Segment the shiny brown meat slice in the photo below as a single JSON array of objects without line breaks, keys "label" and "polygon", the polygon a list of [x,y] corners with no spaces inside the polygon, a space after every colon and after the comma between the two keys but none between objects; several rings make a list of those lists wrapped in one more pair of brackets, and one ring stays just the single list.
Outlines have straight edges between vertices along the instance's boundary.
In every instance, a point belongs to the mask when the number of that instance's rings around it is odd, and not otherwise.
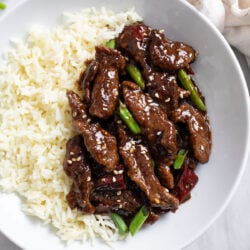
[{"label": "shiny brown meat slice", "polygon": [[176,80],[176,76],[173,74],[161,71],[152,64],[148,50],[150,45],[152,32],[151,28],[142,23],[136,23],[125,27],[117,39],[117,44],[118,48],[125,53],[135,61],[139,66],[142,71],[143,78],[145,79],[148,92],[151,97],[159,103],[164,112],[166,112],[169,114],[178,107],[179,91],[178,85]]},{"label": "shiny brown meat slice", "polygon": [[93,85],[91,96],[91,102],[89,111],[91,115],[95,116],[99,118],[106,119],[113,115],[118,101],[118,97],[119,77],[118,72],[125,68],[125,60],[119,51],[102,46],[96,46],[96,60],[99,66]]},{"label": "shiny brown meat slice", "polygon": [[168,165],[169,164],[160,163],[157,168],[158,174],[161,184],[165,187],[169,189],[173,189],[174,185],[174,178],[170,168]]},{"label": "shiny brown meat slice", "polygon": [[210,129],[208,123],[202,114],[196,109],[190,105],[186,103],[184,103],[177,109],[173,112],[171,119],[175,122],[180,122],[185,123],[187,124],[190,136],[190,143],[193,150],[194,156],[198,161],[202,163],[206,163],[209,159],[211,146],[211,138]]},{"label": "shiny brown meat slice", "polygon": [[98,213],[108,213],[113,211],[122,210],[126,215],[135,213],[142,205],[141,203],[135,195],[129,190],[122,190],[118,191],[106,191],[104,192],[100,191],[96,191],[92,194],[91,199],[92,202],[97,204],[96,209]]},{"label": "shiny brown meat slice", "polygon": [[135,83],[127,81],[122,82],[124,101],[128,108],[132,113],[134,117],[141,127],[143,132],[151,144],[159,144],[163,146],[168,154],[169,158],[174,158],[176,154],[177,150],[176,139],[176,130],[174,124],[170,121],[169,121],[166,113],[162,111],[158,104],[154,102],[150,96],[142,91]]},{"label": "shiny brown meat slice", "polygon": [[119,157],[117,151],[117,145],[116,138],[107,131],[102,128],[99,123],[90,122],[91,120],[86,113],[86,109],[80,98],[77,94],[72,91],[67,91],[67,95],[72,112],[73,121],[73,125],[78,132],[83,136],[85,145],[87,149],[95,160],[100,164],[104,166],[107,172],[113,171],[118,164]]},{"label": "shiny brown meat slice", "polygon": [[152,60],[153,64],[165,70],[175,71],[181,68],[183,68],[188,67],[189,63],[190,63],[194,60],[196,52],[195,51],[192,47],[183,43],[174,41],[171,40],[166,38],[163,34],[156,30],[155,29],[152,33],[151,38],[152,39],[150,45],[150,56]]},{"label": "shiny brown meat slice", "polygon": [[135,182],[138,187],[145,193],[150,202],[152,206],[156,207],[160,207],[161,209],[168,210],[168,209],[173,210],[177,209],[178,205],[178,200],[172,195],[162,186],[157,178],[154,173],[152,165],[152,159],[149,152],[148,148],[141,143],[141,141],[135,140],[131,137],[127,135],[125,131],[120,126],[119,131],[120,144],[119,151],[121,155],[127,169],[127,173],[130,179]]},{"label": "shiny brown meat slice", "polygon": [[84,143],[82,138],[79,134],[68,141],[66,147],[66,153],[63,165],[64,170],[69,177],[73,179],[74,183],[72,186],[71,190],[67,197],[68,202],[71,208],[78,207],[83,211],[87,213],[94,213],[95,209],[91,203],[89,197],[92,191],[91,171],[88,157],[87,153],[84,149]]},{"label": "shiny brown meat slice", "polygon": [[83,101],[84,103],[89,105],[90,104],[91,96],[91,82],[94,80],[98,70],[98,62],[93,60],[86,63],[87,65],[86,69],[80,76],[79,83],[78,83],[81,90],[83,90]]}]

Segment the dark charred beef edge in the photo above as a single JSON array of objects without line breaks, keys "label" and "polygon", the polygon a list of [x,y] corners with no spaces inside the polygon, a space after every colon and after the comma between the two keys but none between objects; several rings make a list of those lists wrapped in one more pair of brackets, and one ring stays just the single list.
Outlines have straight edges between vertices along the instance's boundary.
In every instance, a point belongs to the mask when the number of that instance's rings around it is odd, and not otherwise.
[{"label": "dark charred beef edge", "polygon": [[86,62],[86,69],[81,74],[78,82],[79,88],[79,89],[83,90],[83,101],[86,105],[90,105],[91,97],[91,88],[92,90],[91,82],[94,80],[98,70],[98,62],[94,60],[92,60]]},{"label": "dark charred beef edge", "polygon": [[124,101],[128,108],[132,113],[134,117],[141,127],[143,133],[147,138],[150,144],[160,144],[166,151],[170,159],[174,159],[177,151],[176,136],[176,130],[174,124],[170,121],[169,121],[166,113],[162,111],[158,104],[147,94],[146,94],[134,83],[127,81],[122,82],[123,89],[123,93]]},{"label": "dark charred beef edge", "polygon": [[189,199],[191,196],[191,191],[197,183],[198,181],[198,176],[195,174],[194,169],[189,167],[189,163],[190,161],[188,157],[185,160],[181,170],[179,170],[179,172],[177,176],[175,186],[173,191],[172,192],[178,199],[180,203],[182,203]]},{"label": "dark charred beef edge", "polygon": [[102,46],[96,46],[96,62],[99,64],[98,68],[97,73],[94,80],[93,87],[91,95],[91,101],[89,111],[91,115],[102,119],[106,119],[113,115],[118,101],[119,91],[118,93],[119,83],[119,72],[125,68],[125,60],[119,51]]},{"label": "dark charred beef edge", "polygon": [[204,116],[197,109],[186,103],[184,103],[177,108],[172,114],[171,119],[174,122],[179,122],[186,123],[187,125],[190,136],[190,145],[192,148],[194,156],[198,161],[202,163],[206,163],[209,159],[211,147],[211,136],[210,129],[208,123],[208,122]]},{"label": "dark charred beef edge", "polygon": [[108,132],[101,127],[99,123],[90,122],[92,121],[87,115],[85,106],[80,98],[77,94],[72,91],[67,91],[67,95],[72,112],[73,121],[73,125],[77,132],[81,134],[84,139],[84,143],[87,149],[90,153],[93,158],[100,164],[104,166],[106,171],[110,172],[114,170],[118,164],[119,158],[118,154],[116,138]]},{"label": "dark charred beef edge", "polygon": [[172,195],[162,186],[157,178],[154,173],[152,166],[152,159],[149,152],[148,148],[139,141],[135,141],[132,137],[128,135],[124,129],[120,125],[119,130],[120,144],[119,151],[127,169],[127,174],[130,179],[145,193],[150,202],[153,207],[159,207],[165,210],[176,210],[178,206],[178,200]]},{"label": "dark charred beef edge", "polygon": [[173,189],[174,185],[174,177],[172,173],[170,168],[170,164],[169,164],[162,162],[157,166],[157,175],[159,178],[161,184],[165,187],[169,189]]},{"label": "dark charred beef edge", "polygon": [[67,196],[67,200],[71,208],[75,208],[76,207],[80,208],[83,212],[88,213],[95,213],[95,207],[90,203],[89,197],[92,191],[92,186],[91,173],[89,161],[88,154],[85,148],[83,140],[81,136],[77,135],[68,141],[66,147],[66,153],[63,165],[64,170],[67,175],[73,180],[73,184],[70,192]]},{"label": "dark charred beef edge", "polygon": [[179,89],[176,78],[176,75],[171,72],[164,72],[154,65],[152,64],[149,52],[150,42],[151,44],[152,36],[153,32],[151,28],[142,23],[136,23],[125,27],[116,40],[117,47],[122,51],[137,64],[138,64],[142,71],[143,76],[146,81],[147,90],[150,96],[159,103],[163,111],[164,111],[169,115],[171,111],[177,108],[178,104],[178,99],[183,97],[183,91],[180,87]]},{"label": "dark charred beef edge", "polygon": [[142,205],[140,201],[137,196],[135,196],[131,190],[121,190],[119,191],[96,191],[92,193],[91,198],[92,203],[95,204],[97,213],[104,213],[117,212],[125,216],[127,216],[135,213]]},{"label": "dark charred beef edge", "polygon": [[194,62],[196,52],[195,51],[192,47],[183,43],[170,40],[165,37],[164,34],[157,30],[153,30],[151,34],[151,41],[149,51],[150,49],[150,57],[154,65],[159,67],[164,70],[176,71],[176,70],[187,67],[193,60]]}]

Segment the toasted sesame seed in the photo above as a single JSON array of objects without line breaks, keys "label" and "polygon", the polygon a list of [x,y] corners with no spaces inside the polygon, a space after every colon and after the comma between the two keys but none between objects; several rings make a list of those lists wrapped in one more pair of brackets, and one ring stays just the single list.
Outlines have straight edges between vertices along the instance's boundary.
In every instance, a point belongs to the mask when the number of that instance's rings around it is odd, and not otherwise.
[{"label": "toasted sesame seed", "polygon": [[67,160],[68,165],[69,164],[72,164],[72,161],[71,160]]},{"label": "toasted sesame seed", "polygon": [[80,156],[76,158],[76,161],[80,161],[81,160],[81,156]]},{"label": "toasted sesame seed", "polygon": [[162,134],[162,131],[159,131],[155,134],[160,135]]},{"label": "toasted sesame seed", "polygon": [[74,151],[73,153],[71,150],[70,155],[74,155]]},{"label": "toasted sesame seed", "polygon": [[166,103],[170,101],[171,100],[170,97],[164,100],[166,101],[163,102],[167,102]]},{"label": "toasted sesame seed", "polygon": [[84,114],[82,116],[83,119],[87,118],[87,116],[88,115]]},{"label": "toasted sesame seed", "polygon": [[113,176],[112,181],[115,182],[116,182],[116,177]]},{"label": "toasted sesame seed", "polygon": [[112,172],[116,175],[118,175],[120,173],[116,170],[115,170]]},{"label": "toasted sesame seed", "polygon": [[160,200],[156,198],[155,201],[156,204],[159,204],[160,202]]},{"label": "toasted sesame seed", "polygon": [[159,98],[159,94],[157,93],[155,93],[155,97],[158,98]]},{"label": "toasted sesame seed", "polygon": [[77,115],[77,112],[75,110],[72,114],[72,115],[74,119]]},{"label": "toasted sesame seed", "polygon": [[123,174],[123,170],[119,170],[118,173],[119,174]]},{"label": "toasted sesame seed", "polygon": [[154,80],[154,76],[152,75],[150,75],[149,78],[150,81],[153,81]]},{"label": "toasted sesame seed", "polygon": [[134,153],[135,152],[135,148],[133,147],[131,147],[129,151],[130,153]]},{"label": "toasted sesame seed", "polygon": [[117,202],[121,202],[121,200],[119,199],[117,199]]},{"label": "toasted sesame seed", "polygon": [[91,182],[91,177],[89,175],[87,178],[88,183],[90,180]]},{"label": "toasted sesame seed", "polygon": [[117,191],[117,194],[118,196],[121,195],[121,191]]}]

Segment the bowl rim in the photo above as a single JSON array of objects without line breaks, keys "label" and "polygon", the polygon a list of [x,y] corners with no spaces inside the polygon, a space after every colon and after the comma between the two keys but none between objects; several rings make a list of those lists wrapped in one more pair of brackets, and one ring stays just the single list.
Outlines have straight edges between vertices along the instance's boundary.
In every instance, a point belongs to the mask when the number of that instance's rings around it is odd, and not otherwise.
[{"label": "bowl rim", "polygon": [[[179,0],[184,6],[192,11],[196,15],[206,23],[209,27],[220,39],[223,43],[232,60],[233,64],[237,71],[241,80],[242,86],[244,93],[244,100],[246,100],[246,107],[247,115],[246,119],[247,127],[249,128],[246,132],[246,142],[244,148],[243,159],[236,177],[232,188],[228,194],[225,200],[211,219],[195,234],[187,240],[178,246],[178,250],[188,246],[192,243],[207,231],[210,226],[221,216],[224,211],[229,204],[233,197],[239,187],[243,175],[245,171],[248,158],[250,159],[250,107],[249,92],[244,74],[242,70],[239,62],[231,47],[222,34],[212,22],[204,15],[198,11],[195,7],[190,4],[185,0]],[[9,9],[5,10],[5,12],[1,14],[0,19],[0,23],[6,18],[10,15],[13,15],[18,9],[21,6],[33,0],[19,0]],[[0,232],[4,235],[15,244],[21,248],[25,248],[25,246],[15,238],[15,236],[6,230],[0,228]]]}]

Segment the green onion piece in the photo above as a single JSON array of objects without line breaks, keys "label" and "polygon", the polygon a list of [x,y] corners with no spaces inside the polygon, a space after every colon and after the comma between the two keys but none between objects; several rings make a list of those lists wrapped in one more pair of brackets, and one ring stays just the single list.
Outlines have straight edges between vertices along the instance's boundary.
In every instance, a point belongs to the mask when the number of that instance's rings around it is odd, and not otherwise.
[{"label": "green onion piece", "polygon": [[118,214],[116,213],[112,213],[111,217],[116,227],[117,227],[120,234],[123,235],[127,232],[128,228],[125,222],[122,217]]},{"label": "green onion piece", "polygon": [[115,49],[115,39],[112,39],[108,41],[108,43],[107,41],[105,45],[110,48],[113,49]]},{"label": "green onion piece", "polygon": [[148,208],[145,205],[140,208],[140,209],[134,217],[131,222],[129,226],[129,230],[132,236],[135,235],[135,234],[141,227],[148,217],[149,216],[149,212]]},{"label": "green onion piece", "polygon": [[142,75],[140,71],[136,66],[131,64],[127,64],[126,66],[126,70],[130,76],[135,82],[136,83],[144,90],[145,88],[145,83],[143,79]]},{"label": "green onion piece", "polygon": [[2,10],[6,9],[7,6],[5,6],[7,5],[1,2],[0,3],[0,9],[4,9]]},{"label": "green onion piece", "polygon": [[152,167],[154,171],[155,169],[156,164],[154,160],[152,158]]},{"label": "green onion piece", "polygon": [[196,89],[193,84],[192,80],[191,80],[189,75],[188,75],[184,69],[180,69],[177,71],[177,75],[179,79],[181,84],[186,90],[190,91],[190,98],[192,102],[193,102],[196,107],[202,111],[206,111],[206,109],[205,105],[199,95]]},{"label": "green onion piece", "polygon": [[125,123],[132,133],[136,134],[140,134],[141,132],[141,130],[139,126],[135,120],[130,112],[122,102],[120,100],[119,111],[119,115],[123,122]]},{"label": "green onion piece", "polygon": [[182,149],[180,149],[175,160],[173,165],[174,169],[178,170],[179,169],[181,168],[184,162],[186,156],[188,152],[188,150]]}]

